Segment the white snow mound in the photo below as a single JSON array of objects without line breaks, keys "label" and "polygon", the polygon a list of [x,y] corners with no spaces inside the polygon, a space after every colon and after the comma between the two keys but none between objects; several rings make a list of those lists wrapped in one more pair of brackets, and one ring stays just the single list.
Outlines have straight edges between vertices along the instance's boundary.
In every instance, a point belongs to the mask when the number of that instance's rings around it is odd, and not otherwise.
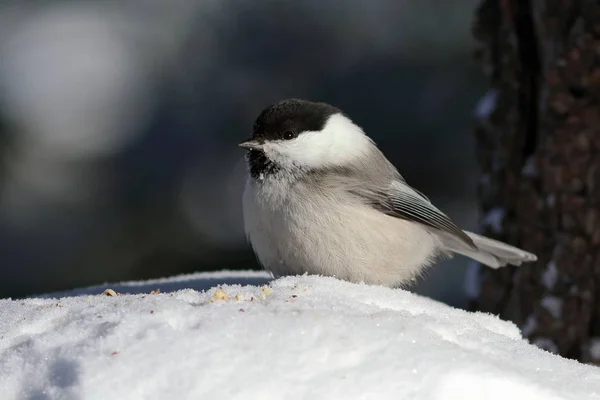
[{"label": "white snow mound", "polygon": [[[600,399],[600,369],[564,359],[528,344],[514,325],[489,315],[462,311],[405,291],[345,282],[330,278],[307,276],[277,279],[268,286],[231,284],[200,291],[185,289],[167,293],[163,290],[202,286],[220,280],[231,282],[235,277],[243,282],[266,281],[265,273],[223,274],[200,274],[146,283],[133,283],[110,286],[117,292],[146,293],[110,297],[102,294],[103,287],[89,288],[62,298],[32,298],[21,300],[0,300],[0,391],[2,399],[262,399],[430,399],[435,400]],[[149,294],[154,287],[162,287],[163,293]]]}]

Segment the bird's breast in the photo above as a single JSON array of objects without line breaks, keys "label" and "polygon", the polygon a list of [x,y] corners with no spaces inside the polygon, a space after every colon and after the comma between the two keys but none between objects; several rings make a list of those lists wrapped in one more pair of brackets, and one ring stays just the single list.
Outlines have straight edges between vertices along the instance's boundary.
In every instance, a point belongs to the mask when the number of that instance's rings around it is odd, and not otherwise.
[{"label": "bird's breast", "polygon": [[392,286],[412,278],[421,268],[429,262],[435,250],[435,239],[428,231],[413,223],[388,216],[364,204],[341,191],[331,190],[314,190],[302,185],[288,185],[284,187],[282,182],[263,182],[259,185],[249,181],[244,192],[244,216],[246,233],[261,264],[277,276],[308,273],[332,276],[356,282],[376,283]]}]

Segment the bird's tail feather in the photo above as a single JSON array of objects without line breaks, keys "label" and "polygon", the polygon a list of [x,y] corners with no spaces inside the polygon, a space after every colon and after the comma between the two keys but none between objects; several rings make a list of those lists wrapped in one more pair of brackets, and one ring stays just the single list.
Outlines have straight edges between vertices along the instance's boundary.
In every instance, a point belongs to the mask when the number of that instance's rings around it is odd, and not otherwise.
[{"label": "bird's tail feather", "polygon": [[466,256],[492,268],[500,268],[508,264],[517,266],[525,262],[537,261],[537,256],[518,248],[499,241],[484,237],[471,232],[464,231],[473,241],[477,249],[471,247],[459,240],[445,235],[441,238],[444,249]]}]

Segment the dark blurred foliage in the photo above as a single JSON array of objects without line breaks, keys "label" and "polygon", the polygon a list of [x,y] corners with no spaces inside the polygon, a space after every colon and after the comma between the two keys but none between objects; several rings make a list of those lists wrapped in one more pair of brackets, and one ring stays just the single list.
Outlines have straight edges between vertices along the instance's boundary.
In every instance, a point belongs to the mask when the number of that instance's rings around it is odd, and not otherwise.
[{"label": "dark blurred foliage", "polygon": [[[474,147],[469,133],[472,108],[484,88],[484,80],[471,57],[470,21],[475,1],[454,2],[391,0],[334,2],[224,1],[122,1],[106,2],[0,2],[0,296],[18,296],[104,282],[151,278],[201,270],[258,268],[243,233],[240,198],[244,177],[243,154],[236,143],[250,135],[252,123],[263,107],[282,98],[297,97],[330,102],[343,109],[371,135],[408,180],[466,228],[472,228],[476,219]],[[431,271],[417,290],[451,303],[463,304],[464,259],[457,259]]]}]

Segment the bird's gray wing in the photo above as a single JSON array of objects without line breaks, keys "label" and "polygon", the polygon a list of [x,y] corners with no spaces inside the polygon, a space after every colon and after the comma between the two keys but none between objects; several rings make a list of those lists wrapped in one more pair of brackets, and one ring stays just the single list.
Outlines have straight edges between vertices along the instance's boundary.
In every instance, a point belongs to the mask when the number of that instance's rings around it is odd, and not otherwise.
[{"label": "bird's gray wing", "polygon": [[369,185],[358,188],[355,187],[352,192],[360,197],[369,204],[376,209],[391,216],[418,223],[438,231],[445,237],[448,233],[471,248],[476,250],[477,248],[472,239],[442,212],[434,206],[431,203],[425,196],[413,189],[404,182],[398,180],[393,182],[390,186],[383,190],[379,189],[375,189]]}]

